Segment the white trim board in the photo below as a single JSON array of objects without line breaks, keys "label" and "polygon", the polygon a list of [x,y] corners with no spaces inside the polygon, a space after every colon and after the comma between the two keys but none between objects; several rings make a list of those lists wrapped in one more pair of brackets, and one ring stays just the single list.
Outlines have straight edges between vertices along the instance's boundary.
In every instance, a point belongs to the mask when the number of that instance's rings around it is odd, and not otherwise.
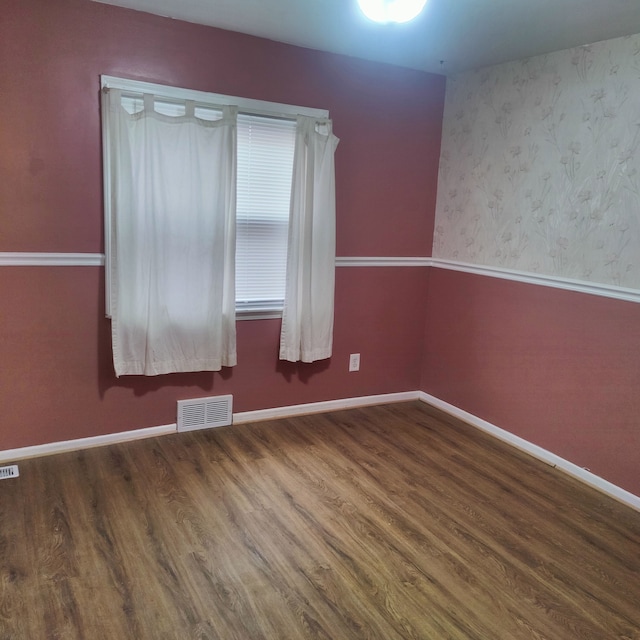
[{"label": "white trim board", "polygon": [[[177,424],[172,424],[109,434],[0,451],[0,463],[73,451],[177,433]],[[367,406],[393,403],[418,399],[420,392],[414,391],[342,399],[242,412],[233,414],[233,424],[241,424],[251,422],[281,418]]]},{"label": "white trim board", "polygon": [[0,252],[0,266],[104,266],[105,262],[104,254],[95,253],[56,253],[34,252]]},{"label": "white trim board", "polygon": [[44,456],[120,443],[175,433],[177,429],[176,423],[162,426],[151,427],[115,433],[57,442],[0,451],[0,462],[10,461]]},{"label": "white trim board", "polygon": [[[632,302],[640,303],[640,290],[534,273],[428,257],[382,256],[374,257],[357,257],[342,256],[335,259],[335,267],[430,267],[454,271],[553,288]],[[105,255],[98,253],[55,253],[33,252],[0,252],[0,266],[105,266]]]},{"label": "white trim board", "polygon": [[[552,453],[453,405],[421,391],[412,391],[350,398],[242,412],[233,414],[233,425],[305,415],[345,409],[415,400],[419,400],[464,421],[566,473],[609,496],[635,509],[640,511],[640,497],[635,495]],[[0,451],[0,463],[126,442],[134,440],[177,433],[176,423],[162,426],[152,427],[117,433]]]},{"label": "white trim board", "polygon": [[335,262],[336,267],[425,267],[432,266],[432,259],[427,257],[401,257],[336,257]]},{"label": "white trim board", "polygon": [[512,270],[499,267],[480,265],[430,257],[336,257],[336,267],[430,267],[461,272],[523,283],[554,288],[632,302],[640,302],[640,290],[611,285],[528,272]]},{"label": "white trim board", "polygon": [[423,402],[441,410],[463,421],[552,466],[609,496],[635,509],[640,511],[640,497],[635,495],[547,450],[494,425],[468,412],[424,392],[419,392],[419,399]]},{"label": "white trim board", "polygon": [[640,290],[559,277],[481,265],[431,258],[430,266],[437,268],[456,271],[483,276],[560,289],[575,292],[612,298],[632,302],[640,302]]},{"label": "white trim board", "polygon": [[144,93],[149,93],[160,99],[164,98],[183,102],[187,100],[193,100],[197,106],[237,106],[239,113],[254,113],[258,115],[270,115],[276,117],[295,119],[297,115],[303,115],[321,119],[329,118],[329,110],[253,99],[188,89],[172,86],[107,75],[101,75],[101,87],[119,89],[124,93],[139,96]]},{"label": "white trim board", "polygon": [[[58,253],[36,252],[0,252],[0,266],[105,266],[105,253]],[[433,266],[431,257],[400,257],[336,257],[335,261],[336,267],[424,267]]]},{"label": "white trim board", "polygon": [[292,417],[302,415],[340,410],[345,409],[415,400],[419,399],[419,392],[413,391],[350,398],[303,404],[236,413],[233,417],[233,424],[240,424],[258,421]]},{"label": "white trim board", "polygon": [[[0,252],[0,266],[105,266],[105,253],[57,253],[35,252]],[[425,267],[432,266],[432,259],[425,257],[336,257],[335,261],[336,267]]]}]

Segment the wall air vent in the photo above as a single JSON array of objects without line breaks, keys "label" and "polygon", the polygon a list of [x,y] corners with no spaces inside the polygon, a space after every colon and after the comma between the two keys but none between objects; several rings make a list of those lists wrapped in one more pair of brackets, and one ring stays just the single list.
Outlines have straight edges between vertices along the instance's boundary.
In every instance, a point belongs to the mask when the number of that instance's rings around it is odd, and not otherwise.
[{"label": "wall air vent", "polygon": [[6,466],[0,466],[0,480],[3,479],[17,477],[19,476],[19,472],[18,465],[10,465]]},{"label": "wall air vent", "polygon": [[213,397],[185,400],[178,401],[178,409],[177,430],[180,432],[231,425],[232,421],[232,395],[224,395]]}]

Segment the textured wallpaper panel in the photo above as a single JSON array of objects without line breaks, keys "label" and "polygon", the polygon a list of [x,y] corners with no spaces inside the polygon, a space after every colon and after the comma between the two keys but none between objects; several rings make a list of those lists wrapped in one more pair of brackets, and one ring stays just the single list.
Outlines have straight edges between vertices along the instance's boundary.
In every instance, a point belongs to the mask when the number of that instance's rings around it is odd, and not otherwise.
[{"label": "textured wallpaper panel", "polygon": [[640,289],[640,34],[456,75],[448,80],[444,120],[433,253],[434,257]]}]

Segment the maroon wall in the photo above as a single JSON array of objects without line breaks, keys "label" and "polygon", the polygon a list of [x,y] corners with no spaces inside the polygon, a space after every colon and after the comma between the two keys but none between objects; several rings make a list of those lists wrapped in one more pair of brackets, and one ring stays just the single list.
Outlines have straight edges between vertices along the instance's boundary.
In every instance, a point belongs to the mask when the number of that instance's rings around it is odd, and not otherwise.
[{"label": "maroon wall", "polygon": [[[443,77],[304,49],[83,0],[1,0],[0,17],[0,252],[102,252],[102,190],[99,109],[99,75],[108,74],[207,91],[329,109],[340,141],[336,157],[337,251],[342,256],[428,256],[431,246],[444,90]],[[313,365],[289,365],[277,361],[279,320],[238,322],[238,366],[220,373],[176,374],[154,378],[113,377],[108,322],[104,317],[103,269],[96,267],[0,267],[0,450],[175,422],[175,399],[233,392],[236,411],[415,389],[419,388],[426,300],[426,270],[417,268],[338,268],[334,357]],[[361,372],[347,374],[348,353],[362,353]]]},{"label": "maroon wall", "polygon": [[[640,496],[638,416],[640,412],[640,307],[634,304],[431,268],[428,299],[426,270],[417,268],[338,268],[334,357],[316,365],[293,365],[277,362],[279,320],[238,323],[239,366],[223,372],[115,379],[112,369],[108,321],[104,317],[103,269],[92,267],[0,267],[0,450],[174,422],[176,399],[233,392],[237,411],[420,388],[596,473]],[[3,0],[0,6],[0,251],[99,253],[103,250],[100,136],[98,98],[99,74],[117,75],[215,92],[330,109],[340,143],[337,154],[338,256],[416,256],[430,255],[444,88],[443,77],[308,50],[80,0]],[[362,353],[361,372],[347,374],[348,353]]]},{"label": "maroon wall", "polygon": [[425,355],[421,389],[548,450],[640,496],[640,304],[433,268],[429,275],[429,292]]}]

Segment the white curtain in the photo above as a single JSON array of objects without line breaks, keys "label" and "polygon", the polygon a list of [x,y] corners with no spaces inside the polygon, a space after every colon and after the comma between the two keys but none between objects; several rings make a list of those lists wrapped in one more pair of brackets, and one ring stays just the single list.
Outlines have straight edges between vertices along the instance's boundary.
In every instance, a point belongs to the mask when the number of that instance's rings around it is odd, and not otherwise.
[{"label": "white curtain", "polygon": [[236,364],[235,289],[236,109],[225,107],[220,120],[203,120],[196,117],[193,103],[187,101],[185,114],[177,117],[160,114],[154,109],[154,96],[144,95],[144,110],[130,115],[121,105],[121,91],[110,89],[104,93],[108,120],[108,152],[111,180],[111,305],[113,358],[117,376],[131,374],[155,375],[176,372],[215,370]]},{"label": "white curtain", "polygon": [[334,153],[339,140],[333,135],[330,120],[319,121],[311,117],[299,116],[297,120],[288,244],[286,286],[280,344],[280,359],[294,362],[299,361],[310,362],[331,357],[332,351],[334,308],[335,261],[335,184]]}]

